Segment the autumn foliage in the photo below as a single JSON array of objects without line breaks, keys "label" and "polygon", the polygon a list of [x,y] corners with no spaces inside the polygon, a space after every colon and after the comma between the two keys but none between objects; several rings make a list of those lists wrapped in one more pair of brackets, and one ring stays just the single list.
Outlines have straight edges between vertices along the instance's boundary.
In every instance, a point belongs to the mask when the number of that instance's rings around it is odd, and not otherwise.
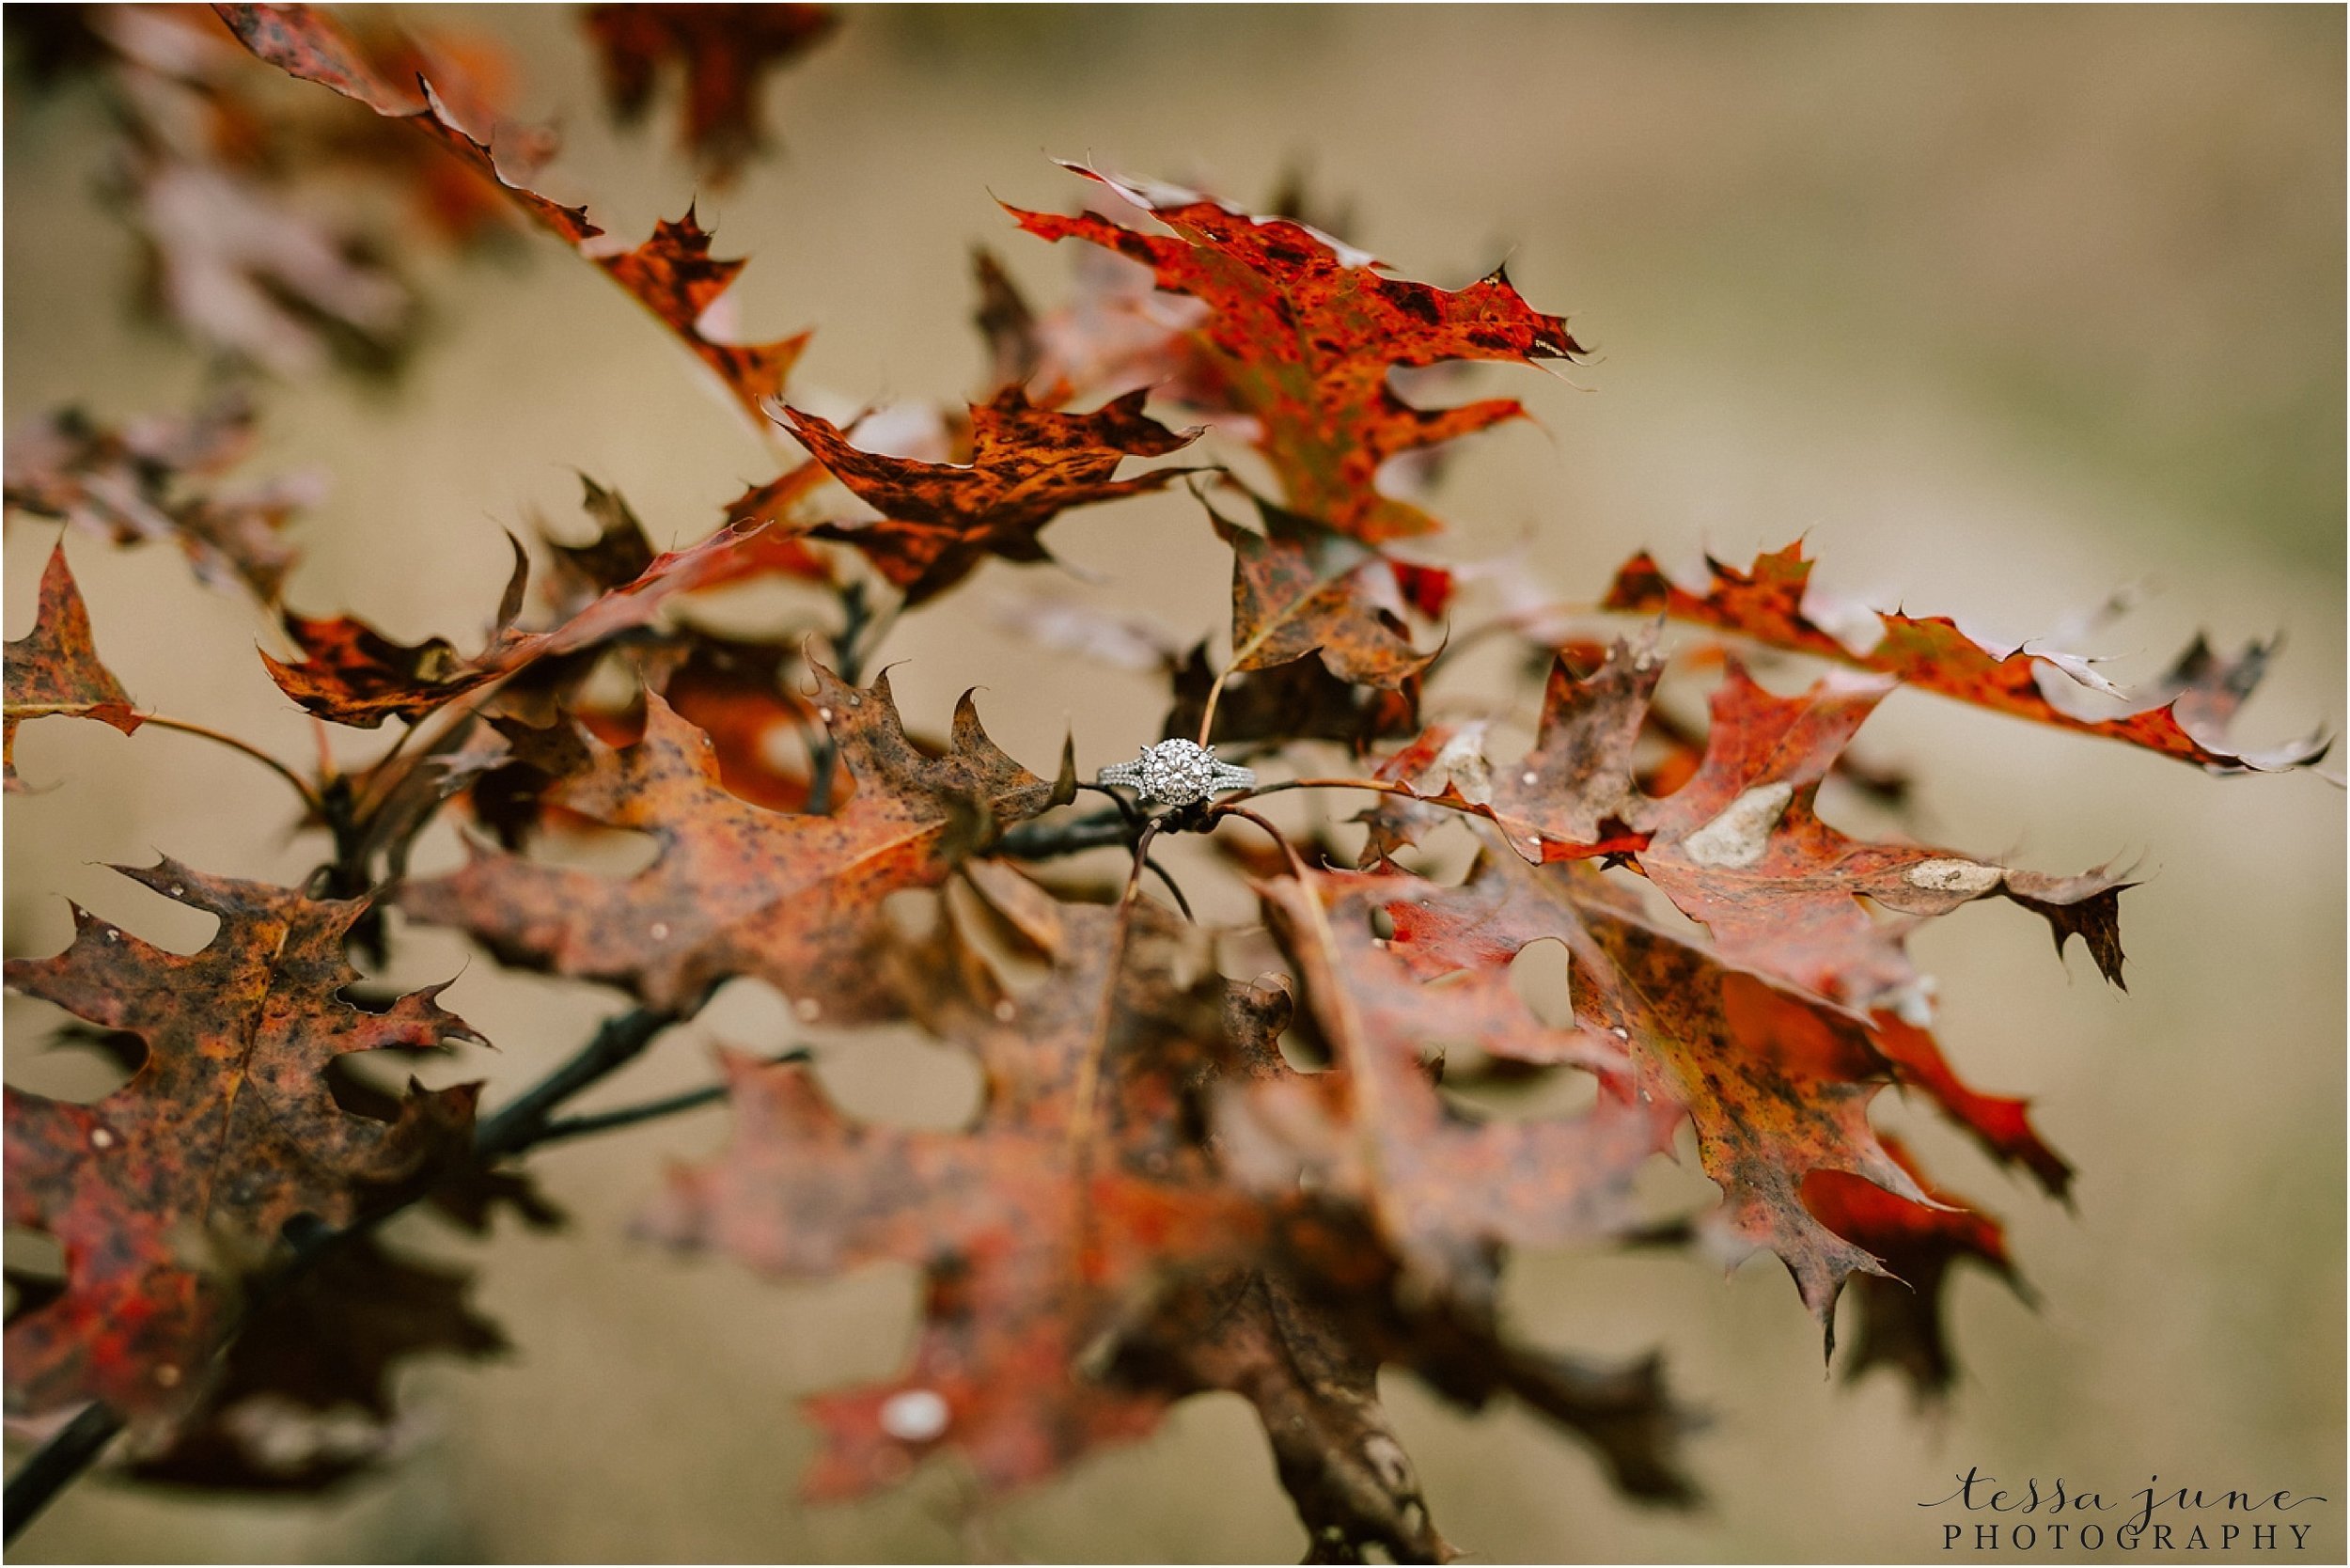
[{"label": "autumn foliage", "polygon": [[[313,1486],[389,1456],[389,1368],[415,1354],[486,1355],[529,1329],[481,1319],[461,1277],[400,1258],[374,1227],[411,1203],[473,1227],[551,1217],[521,1158],[534,1145],[595,1130],[556,1112],[739,978],[771,985],[809,1026],[913,1025],[978,1064],[984,1106],[952,1131],[869,1124],[842,1113],[790,1042],[718,1064],[732,1131],[646,1195],[635,1237],[799,1280],[891,1260],[920,1271],[922,1324],[896,1375],[811,1399],[813,1497],[860,1497],[947,1454],[995,1497],[1151,1433],[1173,1401],[1223,1389],[1253,1403],[1318,1560],[1450,1556],[1377,1398],[1380,1368],[1402,1367],[1463,1406],[1515,1399],[1586,1443],[1626,1494],[1670,1505],[1699,1493],[1659,1360],[1606,1365],[1514,1337],[1496,1304],[1513,1248],[1688,1246],[1723,1263],[1770,1251],[1831,1347],[1839,1295],[1856,1294],[1850,1372],[1886,1365],[1937,1397],[1954,1374],[1937,1294],[1966,1259],[2019,1285],[1998,1219],[1935,1182],[1870,1120],[1886,1089],[1915,1097],[2059,1198],[2072,1174],[2016,1100],[1971,1087],[1946,1053],[1907,937],[1971,902],[2045,926],[2122,985],[2123,866],[2036,868],[1833,826],[1838,792],[1893,792],[1847,749],[1876,707],[1904,687],[2222,774],[2306,765],[2326,742],[2247,751],[2225,732],[2269,651],[2191,649],[2151,688],[2124,693],[2083,657],[1980,643],[1944,617],[1836,605],[1797,546],[1683,581],[1644,555],[1581,584],[1582,612],[1488,611],[1411,468],[1435,447],[1524,415],[1510,399],[1425,407],[1392,372],[1460,362],[1574,362],[1584,347],[1498,272],[1454,291],[1403,279],[1303,219],[1073,165],[1070,212],[1011,209],[1005,236],[1073,242],[1075,297],[1039,311],[981,255],[979,318],[991,381],[942,413],[943,460],[898,457],[793,400],[802,334],[742,342],[705,324],[744,262],[717,257],[691,205],[633,247],[538,187],[553,141],[497,121],[498,63],[474,46],[398,39],[301,6],[95,15],[69,68],[101,73],[123,102],[123,174],[164,314],[203,344],[280,377],[406,350],[413,286],[310,213],[287,170],[328,160],[433,215],[407,244],[535,235],[545,266],[596,266],[792,458],[684,547],[658,552],[622,497],[587,481],[590,542],[521,541],[480,646],[400,642],[350,611],[285,604],[303,482],[234,480],[262,391],[114,429],[64,410],[11,435],[6,494],[13,526],[62,522],[74,550],[166,541],[209,582],[254,601],[269,678],[320,723],[384,736],[364,769],[271,757],[321,856],[307,886],[279,888],[164,861],[123,873],[220,921],[208,946],[180,956],[78,909],[72,946],[7,971],[127,1065],[127,1083],[88,1105],[8,1091],[7,1212],[63,1247],[62,1277],[22,1282],[7,1332],[8,1418],[37,1435],[97,1408],[140,1474],[214,1487]],[[1089,782],[1111,757],[1080,732],[1058,758],[1007,755],[969,695],[950,713],[902,713],[876,656],[898,616],[965,614],[955,589],[992,560],[1047,565],[1061,513],[1179,486],[1197,499],[1192,545],[1231,559],[1229,638],[1141,652],[1166,681],[1166,735],[1216,744],[1263,782],[1171,808]],[[554,1078],[381,1091],[344,1072],[346,1056],[384,1051],[419,1074],[469,1028],[434,999],[355,986],[394,907],[511,965],[608,987],[619,1011]],[[687,146],[715,182],[764,147],[760,78],[832,29],[822,8],[588,7],[615,112],[638,118],[675,82]],[[7,666],[7,719],[193,726],[143,709],[109,672],[60,543]],[[697,593],[757,578],[786,583],[827,618],[819,637],[718,635],[672,612]],[[1173,835],[1211,835],[1261,912],[1247,933],[1204,925],[1151,852]],[[1531,745],[1502,742],[1511,694],[1450,679],[1480,617],[1541,682]],[[654,856],[627,877],[549,863],[540,847],[595,825],[648,835]],[[1474,1108],[1462,1086],[1561,1078],[1590,1090],[1573,1114],[1512,1118]],[[1038,659],[1133,645],[1137,635],[1078,602],[1038,627]],[[1333,838],[1286,829],[1260,803],[1309,789],[1358,814]],[[1693,1159],[1719,1202],[1659,1213],[1641,1173]],[[380,1439],[321,1456],[287,1430],[355,1409]],[[411,875],[410,846],[444,816],[463,824],[463,866]],[[1570,1011],[1539,1012],[1512,978],[1524,953],[1565,974]],[[884,905],[912,891],[932,910],[918,935]],[[1228,973],[1249,938],[1278,965]]]}]

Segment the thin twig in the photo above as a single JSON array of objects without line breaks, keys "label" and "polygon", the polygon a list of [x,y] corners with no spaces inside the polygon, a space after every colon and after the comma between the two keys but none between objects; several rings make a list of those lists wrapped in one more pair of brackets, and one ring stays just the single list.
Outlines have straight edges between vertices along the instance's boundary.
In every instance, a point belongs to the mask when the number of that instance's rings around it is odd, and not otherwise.
[{"label": "thin twig", "polygon": [[1165,868],[1153,858],[1146,857],[1143,863],[1145,868],[1156,875],[1173,899],[1186,921],[1196,923],[1196,917],[1181,886]]},{"label": "thin twig", "polygon": [[[637,1057],[663,1029],[697,1011],[698,1003],[676,1012],[642,1007],[606,1020],[583,1048],[476,1129],[475,1153],[481,1163],[518,1153],[548,1138],[557,1125],[551,1115],[562,1102]],[[124,1424],[122,1418],[103,1403],[93,1403],[25,1462],[6,1484],[5,1538],[10,1541],[91,1465]],[[295,1237],[287,1262],[247,1295],[244,1321],[339,1245],[384,1223],[406,1202],[378,1211],[343,1228],[316,1227]],[[225,1354],[234,1337],[233,1332],[213,1353]]]},{"label": "thin twig", "polygon": [[38,1450],[8,1480],[5,1495],[5,1540],[10,1542],[71,1482],[80,1476],[124,1428],[124,1419],[104,1403],[93,1402]]},{"label": "thin twig", "polygon": [[1021,823],[1006,832],[996,844],[995,852],[1015,858],[1038,861],[1109,845],[1131,846],[1146,824],[1104,811],[1058,822]]},{"label": "thin twig", "polygon": [[[723,1100],[729,1092],[728,1085],[719,1082],[634,1105],[557,1119],[546,1122],[528,1144],[533,1149],[695,1110]],[[807,1060],[811,1053],[800,1048],[771,1059],[776,1063]]]},{"label": "thin twig", "polygon": [[320,798],[308,783],[284,762],[251,744],[232,735],[194,722],[158,713],[139,714],[141,724],[207,739],[258,761],[277,774],[296,791],[306,806],[314,813],[323,813]]},{"label": "thin twig", "polygon": [[638,1056],[661,1031],[698,1010],[697,1005],[678,1013],[642,1006],[606,1019],[586,1044],[539,1082],[477,1127],[475,1145],[477,1159],[488,1161],[521,1151],[536,1143],[545,1134],[554,1111],[561,1103]]}]

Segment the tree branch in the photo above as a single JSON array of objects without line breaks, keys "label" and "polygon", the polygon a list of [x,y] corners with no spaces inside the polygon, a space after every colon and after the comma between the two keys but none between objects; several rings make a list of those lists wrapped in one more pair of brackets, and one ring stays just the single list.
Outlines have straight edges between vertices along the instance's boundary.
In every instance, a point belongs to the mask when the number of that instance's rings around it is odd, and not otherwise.
[{"label": "tree branch", "polygon": [[[638,1007],[607,1019],[577,1052],[476,1128],[475,1158],[484,1165],[556,1138],[576,1137],[690,1107],[681,1102],[704,1103],[720,1091],[709,1089],[625,1111],[556,1121],[553,1114],[562,1103],[639,1056],[661,1031],[697,1012],[704,996],[679,1012]],[[93,1402],[30,1457],[6,1483],[4,1540],[11,1541],[94,1463],[125,1424],[124,1418],[104,1403]],[[276,1294],[342,1242],[375,1228],[425,1193],[339,1228],[320,1227],[290,1237],[291,1254],[275,1274],[248,1296],[247,1309]],[[232,1331],[213,1352],[223,1355],[236,1337]]]},{"label": "tree branch", "polygon": [[124,1426],[123,1419],[105,1403],[93,1402],[27,1460],[7,1482],[5,1497],[5,1540],[10,1542],[68,1485],[89,1466]]}]

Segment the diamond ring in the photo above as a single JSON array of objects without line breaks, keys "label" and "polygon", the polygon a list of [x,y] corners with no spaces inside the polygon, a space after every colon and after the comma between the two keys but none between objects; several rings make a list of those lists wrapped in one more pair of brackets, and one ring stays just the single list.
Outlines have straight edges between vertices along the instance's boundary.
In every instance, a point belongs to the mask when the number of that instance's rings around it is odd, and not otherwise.
[{"label": "diamond ring", "polygon": [[1173,739],[1141,748],[1137,760],[1104,767],[1098,775],[1098,784],[1133,787],[1142,798],[1178,806],[1188,805],[1223,792],[1253,788],[1258,780],[1254,770],[1219,761],[1212,748],[1204,748],[1187,740]]}]

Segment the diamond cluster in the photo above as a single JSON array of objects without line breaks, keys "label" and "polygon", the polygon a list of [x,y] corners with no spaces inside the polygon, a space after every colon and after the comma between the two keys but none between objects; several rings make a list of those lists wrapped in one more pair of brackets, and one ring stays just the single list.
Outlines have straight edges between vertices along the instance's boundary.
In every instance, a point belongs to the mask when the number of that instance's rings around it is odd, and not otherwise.
[{"label": "diamond cluster", "polygon": [[1205,798],[1211,793],[1218,764],[1214,753],[1187,740],[1169,739],[1144,750],[1136,769],[1136,784],[1142,795],[1174,805],[1187,805]]}]

